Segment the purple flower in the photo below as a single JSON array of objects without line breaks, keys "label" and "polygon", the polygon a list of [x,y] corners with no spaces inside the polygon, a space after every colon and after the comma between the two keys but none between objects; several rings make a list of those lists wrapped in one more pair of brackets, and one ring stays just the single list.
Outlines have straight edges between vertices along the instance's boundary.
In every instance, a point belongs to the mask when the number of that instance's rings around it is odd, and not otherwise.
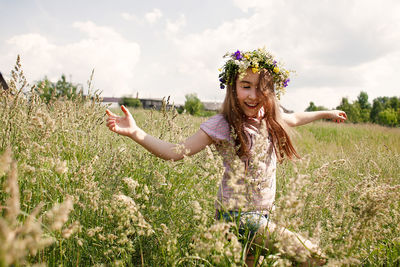
[{"label": "purple flower", "polygon": [[285,80],[283,85],[285,86],[283,87],[287,87],[288,86],[288,82],[290,82],[290,78],[289,78]]},{"label": "purple flower", "polygon": [[220,88],[223,89],[225,88],[224,84],[220,84]]},{"label": "purple flower", "polygon": [[273,62],[274,67],[278,66],[277,65],[277,61],[275,59]]},{"label": "purple flower", "polygon": [[241,60],[243,57],[241,54],[239,50],[238,50],[234,53],[234,57],[235,56],[237,60]]}]

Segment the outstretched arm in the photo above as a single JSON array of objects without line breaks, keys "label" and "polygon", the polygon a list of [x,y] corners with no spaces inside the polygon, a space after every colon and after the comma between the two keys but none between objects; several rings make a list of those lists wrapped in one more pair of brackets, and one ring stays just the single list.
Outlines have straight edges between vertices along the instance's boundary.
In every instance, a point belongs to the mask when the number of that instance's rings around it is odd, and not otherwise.
[{"label": "outstretched arm", "polygon": [[290,126],[293,127],[303,125],[314,121],[320,119],[330,119],[339,123],[343,122],[347,119],[347,115],[344,111],[336,110],[331,110],[329,111],[320,111],[304,112],[286,113],[282,113],[282,117],[285,122]]},{"label": "outstretched arm", "polygon": [[135,121],[129,111],[124,106],[120,106],[125,116],[121,117],[106,109],[106,113],[108,116],[107,121],[107,125],[110,130],[116,133],[129,137],[153,154],[165,160],[180,160],[186,155],[192,155],[200,151],[212,143],[212,139],[203,131],[200,129],[193,135],[180,144],[175,144],[164,141],[149,135],[137,126]]}]

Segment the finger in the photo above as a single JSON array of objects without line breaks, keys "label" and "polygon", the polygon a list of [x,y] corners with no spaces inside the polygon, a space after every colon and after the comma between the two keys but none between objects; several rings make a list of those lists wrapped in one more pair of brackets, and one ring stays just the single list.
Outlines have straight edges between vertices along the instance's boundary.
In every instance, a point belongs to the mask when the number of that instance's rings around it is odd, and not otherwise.
[{"label": "finger", "polygon": [[130,116],[130,113],[128,109],[123,105],[121,105],[121,110],[123,111],[126,116]]},{"label": "finger", "polygon": [[107,120],[106,124],[107,126],[111,124],[112,123],[116,124],[115,123],[115,120]]},{"label": "finger", "polygon": [[106,109],[106,113],[108,116],[117,117],[117,115],[110,111],[111,110]]},{"label": "finger", "polygon": [[107,120],[107,125],[115,124],[115,120],[113,119],[109,119],[111,120]]}]

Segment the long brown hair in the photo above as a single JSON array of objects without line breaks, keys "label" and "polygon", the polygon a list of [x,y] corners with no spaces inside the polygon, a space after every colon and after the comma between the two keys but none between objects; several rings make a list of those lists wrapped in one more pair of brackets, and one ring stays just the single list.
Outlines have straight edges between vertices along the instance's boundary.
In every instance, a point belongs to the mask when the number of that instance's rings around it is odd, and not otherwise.
[{"label": "long brown hair", "polygon": [[[260,71],[259,83],[257,89],[262,97],[261,101],[265,112],[262,120],[265,120],[268,132],[275,149],[276,156],[280,162],[286,156],[291,160],[294,156],[300,158],[295,149],[288,134],[287,130],[285,130],[286,125],[281,118],[278,103],[274,89],[274,83],[273,78],[265,68]],[[245,135],[244,130],[244,123],[246,116],[239,105],[236,89],[236,85],[237,77],[235,77],[232,84],[228,84],[225,99],[222,105],[221,112],[230,125],[232,126],[235,134],[235,145],[239,148],[237,152],[239,157],[245,156],[249,158],[250,154],[248,140]]]}]

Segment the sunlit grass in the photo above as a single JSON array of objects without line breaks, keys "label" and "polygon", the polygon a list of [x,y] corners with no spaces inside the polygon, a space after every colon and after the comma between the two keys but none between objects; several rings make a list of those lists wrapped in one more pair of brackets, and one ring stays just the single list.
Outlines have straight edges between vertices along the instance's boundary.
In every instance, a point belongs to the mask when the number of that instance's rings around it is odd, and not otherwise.
[{"label": "sunlit grass", "polygon": [[[37,205],[45,205],[39,215],[43,216],[56,203],[69,199],[73,201],[73,209],[59,231],[39,221],[41,238],[52,237],[55,243],[38,244],[36,255],[28,249],[12,261],[4,261],[8,242],[4,234],[0,235],[0,265],[11,263],[24,264],[23,258],[30,264],[39,263],[88,266],[99,264],[128,266],[175,266],[240,265],[244,253],[240,245],[218,231],[229,231],[225,224],[216,224],[214,217],[214,202],[223,170],[222,162],[214,150],[207,149],[192,157],[176,162],[164,161],[153,156],[132,141],[110,132],[105,125],[105,108],[94,99],[79,98],[74,101],[54,100],[47,105],[36,95],[31,95],[26,85],[21,89],[17,82],[11,84],[14,95],[4,92],[0,94],[0,156],[10,147],[17,164],[21,212],[14,223],[21,225]],[[302,159],[294,163],[287,161],[277,167],[277,210],[285,215],[285,226],[294,231],[303,233],[320,241],[320,245],[329,258],[328,263],[333,265],[352,264],[398,266],[400,254],[400,210],[399,205],[400,167],[400,130],[371,125],[358,125],[317,122],[296,129],[294,141]],[[207,119],[178,114],[174,111],[135,110],[131,110],[139,126],[152,135],[173,142],[180,142],[198,130],[200,123]],[[0,158],[0,177],[3,184],[10,175],[10,156]],[[272,251],[264,256],[264,267],[274,263],[283,264],[286,258]],[[2,217],[7,216],[9,193],[1,190]],[[294,183],[298,186],[290,200],[284,197],[293,193]],[[278,221],[284,219],[274,215]],[[24,96],[22,90],[28,91]]]}]

